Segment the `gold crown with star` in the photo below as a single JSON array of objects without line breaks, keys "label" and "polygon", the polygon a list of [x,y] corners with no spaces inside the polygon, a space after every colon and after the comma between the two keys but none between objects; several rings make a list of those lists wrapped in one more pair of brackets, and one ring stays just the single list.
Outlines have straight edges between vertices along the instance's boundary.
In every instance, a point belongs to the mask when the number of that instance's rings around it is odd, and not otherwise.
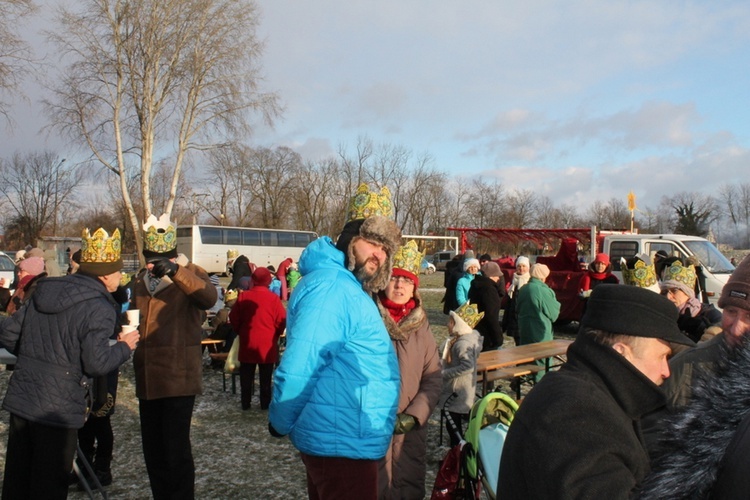
[{"label": "gold crown with star", "polygon": [[394,255],[393,260],[393,267],[396,268],[402,269],[415,275],[419,275],[421,264],[424,254],[419,251],[415,240],[410,240],[404,245],[400,247]]},{"label": "gold crown with star", "polygon": [[82,232],[81,263],[115,263],[121,260],[121,237],[119,229],[115,229],[111,236],[107,231],[102,228],[96,229],[92,235],[87,227]]},{"label": "gold crown with star", "polygon": [[169,221],[169,217],[166,213],[162,215],[157,219],[152,213],[143,225],[145,233],[144,238],[144,249],[148,251],[161,254],[169,252],[175,249],[177,245],[176,234],[176,230],[173,224]]},{"label": "gold crown with star", "polygon": [[454,311],[469,327],[473,329],[479,322],[484,316],[484,312],[479,312],[477,305],[467,302]]},{"label": "gold crown with star", "polygon": [[657,284],[657,278],[655,269],[653,264],[649,264],[638,258],[635,262],[632,269],[628,268],[625,259],[622,259],[621,266],[621,270],[624,284],[634,286],[644,288],[648,288]]},{"label": "gold crown with star", "polygon": [[693,289],[697,278],[695,268],[693,265],[683,266],[680,261],[676,261],[662,271],[662,282],[671,281],[675,281],[686,285],[689,289]]},{"label": "gold crown with star", "polygon": [[393,209],[391,201],[391,193],[387,187],[383,187],[380,192],[370,191],[367,183],[361,183],[350,202],[347,222],[354,220],[365,219],[378,215],[391,218],[393,214]]}]

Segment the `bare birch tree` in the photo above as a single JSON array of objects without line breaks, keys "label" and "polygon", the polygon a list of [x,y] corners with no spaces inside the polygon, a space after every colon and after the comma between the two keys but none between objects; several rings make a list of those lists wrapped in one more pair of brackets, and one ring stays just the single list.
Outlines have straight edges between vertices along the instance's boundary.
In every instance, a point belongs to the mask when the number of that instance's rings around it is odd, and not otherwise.
[{"label": "bare birch tree", "polygon": [[[120,188],[136,235],[139,254],[142,249],[138,228],[142,219],[152,214],[152,165],[160,159],[170,162],[172,175],[165,213],[171,214],[177,195],[178,184],[187,154],[192,150],[210,148],[226,140],[232,133],[248,131],[249,114],[260,113],[269,124],[279,111],[276,94],[261,92],[258,60],[262,46],[256,35],[258,19],[253,0],[82,0],[73,8],[61,10],[60,30],[49,35],[63,51],[65,60],[70,62],[48,105],[54,124],[73,138],[84,142],[103,166],[120,177]],[[136,213],[127,185],[128,159],[137,158],[143,214]]]}]

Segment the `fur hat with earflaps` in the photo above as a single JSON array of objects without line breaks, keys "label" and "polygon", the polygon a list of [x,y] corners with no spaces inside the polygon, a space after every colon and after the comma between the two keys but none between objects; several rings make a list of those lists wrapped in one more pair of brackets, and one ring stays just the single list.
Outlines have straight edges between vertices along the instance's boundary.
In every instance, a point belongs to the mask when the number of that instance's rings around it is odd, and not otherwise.
[{"label": "fur hat with earflaps", "polygon": [[387,265],[382,267],[375,278],[368,285],[368,291],[376,292],[385,288],[389,280],[394,256],[401,243],[401,231],[391,218],[392,214],[392,207],[390,199],[390,191],[385,187],[378,193],[369,191],[368,185],[362,183],[351,201],[348,214],[349,218],[337,240],[336,247],[345,254],[345,265],[349,270],[353,270],[355,259],[353,254],[352,243],[357,238],[362,238],[383,245],[388,257]]}]

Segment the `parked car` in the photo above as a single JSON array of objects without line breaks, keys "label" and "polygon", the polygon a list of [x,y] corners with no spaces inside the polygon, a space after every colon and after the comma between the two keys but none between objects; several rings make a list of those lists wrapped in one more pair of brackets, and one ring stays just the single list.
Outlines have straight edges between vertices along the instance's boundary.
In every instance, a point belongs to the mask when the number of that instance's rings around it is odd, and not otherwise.
[{"label": "parked car", "polygon": [[435,265],[431,263],[425,258],[423,258],[421,262],[420,271],[423,274],[429,274],[427,275],[434,273],[436,270]]},{"label": "parked car", "polygon": [[445,270],[446,266],[446,263],[453,259],[456,254],[455,250],[443,250],[445,251],[438,252],[433,255],[432,262],[435,266],[436,270]]},{"label": "parked car", "polygon": [[10,288],[11,283],[14,281],[14,272],[15,264],[13,259],[4,252],[0,252],[0,278],[5,278],[5,288]]}]

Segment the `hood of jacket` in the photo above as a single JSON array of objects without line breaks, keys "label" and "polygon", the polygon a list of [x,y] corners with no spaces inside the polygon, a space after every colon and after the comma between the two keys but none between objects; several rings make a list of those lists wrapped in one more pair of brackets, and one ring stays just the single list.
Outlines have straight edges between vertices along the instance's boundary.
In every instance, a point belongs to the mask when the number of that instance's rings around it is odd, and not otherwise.
[{"label": "hood of jacket", "polygon": [[375,295],[376,303],[387,330],[391,339],[395,341],[407,341],[413,332],[417,331],[427,320],[427,316],[421,305],[421,298],[417,289],[414,290],[414,298],[416,305],[398,324],[393,320],[389,312],[382,304],[379,297]]},{"label": "hood of jacket", "polygon": [[641,498],[650,499],[675,498],[709,498],[721,466],[725,459],[724,454],[732,441],[740,424],[750,413],[750,342],[746,338],[743,344],[720,362],[716,370],[696,378],[692,392],[693,400],[680,412],[675,414],[665,422],[665,428],[656,452],[651,474],[644,483]]},{"label": "hood of jacket", "polygon": [[114,301],[102,282],[95,278],[76,273],[62,277],[45,279],[38,282],[32,300],[37,310],[42,313],[49,314],[55,314],[61,312],[75,304],[90,300],[106,297],[114,306]]}]

